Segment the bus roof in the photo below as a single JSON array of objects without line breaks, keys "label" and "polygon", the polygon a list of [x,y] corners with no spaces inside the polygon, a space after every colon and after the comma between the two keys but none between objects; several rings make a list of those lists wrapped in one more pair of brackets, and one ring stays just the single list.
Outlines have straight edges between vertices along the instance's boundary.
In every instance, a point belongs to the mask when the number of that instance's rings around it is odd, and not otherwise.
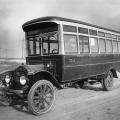
[{"label": "bus roof", "polygon": [[45,22],[50,21],[63,21],[75,23],[86,25],[101,29],[106,30],[113,32],[115,32],[120,33],[120,31],[118,31],[107,28],[95,25],[81,21],[76,20],[62,17],[52,16],[45,16],[47,17],[43,17],[31,20],[27,22],[22,25],[23,29],[27,26],[31,25],[32,24],[39,23],[43,21],[47,21]]}]

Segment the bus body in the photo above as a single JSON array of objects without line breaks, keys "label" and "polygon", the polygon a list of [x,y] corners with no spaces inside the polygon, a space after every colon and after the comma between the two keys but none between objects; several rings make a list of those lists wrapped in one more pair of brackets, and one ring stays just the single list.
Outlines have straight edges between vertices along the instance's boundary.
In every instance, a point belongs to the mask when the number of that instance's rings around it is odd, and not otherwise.
[{"label": "bus body", "polygon": [[[26,34],[27,45],[28,51],[27,64],[38,64],[45,63],[45,64],[53,61],[54,66],[55,66],[53,71],[54,71],[56,79],[61,83],[70,82],[83,79],[90,78],[94,76],[105,74],[108,70],[112,69],[113,71],[115,70],[119,70],[120,58],[119,51],[120,53],[120,33],[116,31],[111,30],[101,27],[82,22],[74,20],[64,18],[56,17],[46,17],[38,19],[31,21],[23,25],[23,29],[25,30]],[[45,30],[38,32],[40,27],[42,24],[50,24],[55,24],[56,28],[57,29],[54,28],[57,33],[58,47],[55,49],[58,49],[58,53],[50,54],[45,54],[43,53],[38,55],[35,53],[36,49],[32,48],[34,49],[34,53],[30,55],[30,50],[29,40],[32,36],[37,38],[37,35],[43,34],[43,38],[41,39],[44,39],[44,35],[46,32]],[[48,25],[48,27],[50,30],[47,31],[48,33],[52,31],[52,29],[50,29]],[[31,28],[35,26],[36,24],[36,28]],[[40,39],[41,35],[38,39]],[[113,75],[116,76],[116,74]]]},{"label": "bus body", "polygon": [[25,32],[26,48],[27,55],[26,60],[26,65],[22,65],[12,70],[7,71],[1,75],[1,79],[3,87],[0,90],[4,92],[5,96],[10,99],[9,103],[16,104],[18,100],[27,101],[29,109],[33,114],[38,115],[45,113],[50,110],[53,104],[54,98],[54,87],[61,89],[65,85],[72,85],[76,84],[80,87],[83,87],[85,81],[87,82],[91,79],[90,83],[100,82],[105,90],[112,90],[113,86],[113,77],[117,78],[117,70],[120,71],[120,32],[94,25],[79,21],[60,17],[48,16],[49,17],[44,17],[32,20],[25,23],[22,27]]}]

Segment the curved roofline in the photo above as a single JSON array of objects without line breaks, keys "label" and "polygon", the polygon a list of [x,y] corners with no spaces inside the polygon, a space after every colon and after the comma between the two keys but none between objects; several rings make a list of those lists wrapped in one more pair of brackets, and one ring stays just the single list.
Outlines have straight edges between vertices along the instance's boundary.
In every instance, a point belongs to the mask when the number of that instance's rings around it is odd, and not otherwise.
[{"label": "curved roofline", "polygon": [[24,28],[29,25],[31,24],[40,23],[43,21],[43,22],[47,21],[45,22],[49,22],[52,21],[50,22],[59,21],[63,21],[75,23],[82,24],[90,26],[101,29],[106,30],[113,32],[120,33],[120,31],[113,30],[108,28],[95,25],[81,21],[67,18],[55,16],[45,16],[47,17],[43,17],[31,20],[27,22],[22,25],[22,28]]},{"label": "curved roofline", "polygon": [[[53,22],[57,24],[57,22],[55,21],[38,21],[30,23],[27,22],[24,24],[22,26],[23,29],[28,26],[31,25],[39,23],[44,23]],[[29,22],[30,22],[30,21],[29,20]],[[27,24],[26,25],[26,23],[27,23]]]}]

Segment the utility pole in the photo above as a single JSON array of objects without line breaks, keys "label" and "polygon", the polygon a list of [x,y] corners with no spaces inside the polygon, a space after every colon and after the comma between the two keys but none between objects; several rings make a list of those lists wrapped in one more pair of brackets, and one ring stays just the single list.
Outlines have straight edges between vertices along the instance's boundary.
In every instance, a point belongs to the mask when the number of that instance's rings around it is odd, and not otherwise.
[{"label": "utility pole", "polygon": [[1,49],[0,47],[0,49],[0,59],[2,56],[1,52],[2,54]]},{"label": "utility pole", "polygon": [[24,58],[24,39],[22,39],[22,58]]},{"label": "utility pole", "polygon": [[7,56],[4,57],[8,58],[7,54],[8,50],[6,47],[5,51],[5,55]]}]

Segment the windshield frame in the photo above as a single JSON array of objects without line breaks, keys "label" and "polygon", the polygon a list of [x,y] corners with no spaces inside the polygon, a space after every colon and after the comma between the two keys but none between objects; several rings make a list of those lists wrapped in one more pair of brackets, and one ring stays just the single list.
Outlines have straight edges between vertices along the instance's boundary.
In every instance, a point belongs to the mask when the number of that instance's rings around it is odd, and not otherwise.
[{"label": "windshield frame", "polygon": [[[26,42],[27,46],[27,50],[28,54],[26,55],[31,56],[36,56],[51,55],[56,55],[54,54],[58,55],[59,53],[59,27],[58,29],[59,25],[57,23],[56,26],[52,26],[51,25],[51,30],[49,26],[49,28],[50,32],[46,32],[45,29],[43,31],[39,29],[27,31],[26,34],[26,40],[27,40]],[[51,52],[45,53],[44,51],[46,50],[43,50],[43,43],[47,43],[53,45],[51,46],[56,47],[55,51],[53,53]],[[30,41],[33,42],[32,45],[33,49],[32,47],[33,51],[32,49],[32,55],[30,52],[30,46],[31,48],[30,43],[31,45]],[[48,40],[50,39],[45,40],[43,39],[47,36],[48,37],[52,37],[53,40]],[[39,54],[37,51],[37,47],[40,51]],[[56,33],[56,38],[54,36]],[[57,27],[55,28],[53,27]],[[48,29],[47,27],[46,29]],[[56,29],[57,28],[57,32]],[[53,28],[53,32],[52,30]],[[53,39],[54,37],[55,39]],[[37,45],[36,43],[37,41]],[[41,32],[38,32],[39,31]]]}]

